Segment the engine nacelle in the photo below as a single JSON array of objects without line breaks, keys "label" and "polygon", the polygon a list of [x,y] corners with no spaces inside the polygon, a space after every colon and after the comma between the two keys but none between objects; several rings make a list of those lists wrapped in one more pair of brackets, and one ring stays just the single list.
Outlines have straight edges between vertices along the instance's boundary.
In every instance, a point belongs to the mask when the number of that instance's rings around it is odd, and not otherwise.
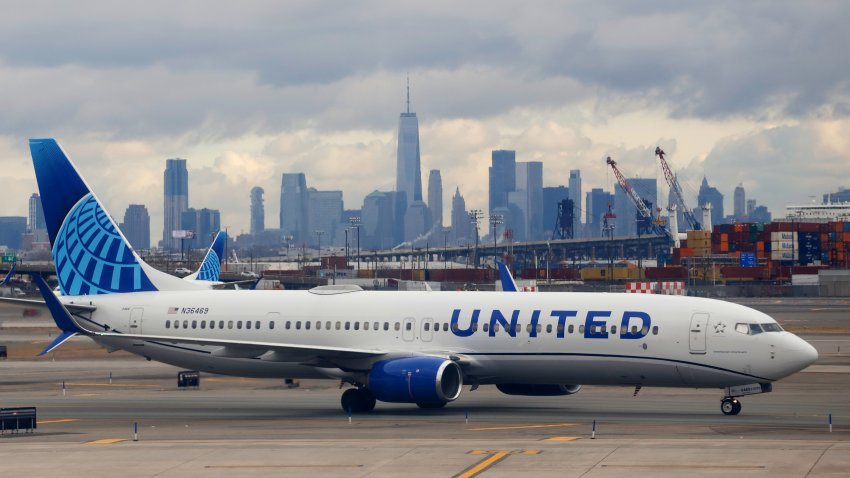
[{"label": "engine nacelle", "polygon": [[497,384],[497,389],[503,393],[510,395],[537,396],[551,396],[570,395],[576,393],[581,389],[581,385],[541,384]]},{"label": "engine nacelle", "polygon": [[462,372],[459,365],[449,360],[437,357],[411,357],[381,361],[374,364],[368,376],[368,389],[377,399],[385,402],[434,404],[447,402],[455,400],[460,394],[463,383]]}]

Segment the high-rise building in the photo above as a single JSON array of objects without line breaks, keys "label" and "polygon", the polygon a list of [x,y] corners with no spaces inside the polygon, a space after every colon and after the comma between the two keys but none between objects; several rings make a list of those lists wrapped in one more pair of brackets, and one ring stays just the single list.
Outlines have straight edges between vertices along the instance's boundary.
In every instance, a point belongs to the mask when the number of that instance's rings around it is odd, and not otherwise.
[{"label": "high-rise building", "polygon": [[465,206],[465,200],[456,187],[456,192],[452,199],[451,222],[451,232],[452,242],[457,245],[463,242],[469,243],[470,239],[474,239],[471,233],[471,227],[468,213]]},{"label": "high-rise building", "polygon": [[603,217],[608,211],[609,204],[613,206],[615,195],[600,188],[593,188],[586,195],[585,208],[586,212],[585,223],[587,227],[588,237],[600,237],[604,235],[602,231],[603,221]]},{"label": "high-rise building", "polygon": [[569,174],[569,181],[568,185],[570,197],[569,197],[573,202],[574,211],[573,212],[573,225],[574,237],[578,238],[583,236],[581,228],[582,195],[582,183],[580,170],[571,170]]},{"label": "high-rise building", "polygon": [[138,251],[150,249],[150,217],[148,211],[144,205],[138,204],[130,204],[125,211],[123,221],[120,227],[121,231],[134,249]]},{"label": "high-rise building", "polygon": [[408,82],[407,95],[407,111],[400,115],[398,135],[396,191],[405,193],[407,204],[411,205],[415,201],[422,201],[422,193],[420,159],[420,150],[417,114],[410,112],[410,105],[409,84]]},{"label": "high-rise building", "polygon": [[47,231],[42,204],[38,193],[33,193],[29,200],[29,210],[27,228],[27,232],[33,235],[33,242],[48,242]]},{"label": "high-rise building", "polygon": [[387,249],[395,245],[393,234],[393,209],[394,193],[375,191],[365,197],[361,213],[360,242],[361,250],[370,249]]},{"label": "high-rise building", "polygon": [[724,223],[724,218],[723,195],[716,187],[710,187],[705,176],[699,190],[698,197],[698,204],[700,207],[711,203],[711,217],[712,225],[720,224]]},{"label": "high-rise building", "polygon": [[293,236],[293,244],[306,242],[310,240],[310,233],[308,229],[308,218],[309,196],[304,173],[283,173],[281,183],[280,210],[280,226],[281,232],[284,236],[289,235]]},{"label": "high-rise building", "polygon": [[430,212],[427,205],[423,201],[419,200],[409,204],[405,212],[404,221],[404,240],[407,242],[414,242],[421,238],[430,230],[431,224]]},{"label": "high-rise building", "polygon": [[[514,238],[519,241],[536,240],[542,238],[543,228],[543,194],[542,179],[543,163],[538,161],[516,163],[515,182],[514,190],[508,193],[508,200],[509,220],[505,221],[506,227],[513,230]],[[495,209],[490,214],[497,213]]]},{"label": "high-rise building", "polygon": [[344,207],[342,191],[337,190],[327,191],[320,191],[313,188],[308,188],[309,203],[308,210],[308,226],[311,236],[309,243],[318,245],[319,241],[319,236],[316,231],[320,231],[321,239],[321,243],[325,245],[335,245],[337,234],[337,229],[341,224]]},{"label": "high-rise building", "polygon": [[745,221],[747,216],[746,211],[746,197],[745,190],[742,184],[739,184],[734,191],[734,214],[735,220],[740,221]]},{"label": "high-rise building", "polygon": [[508,207],[508,193],[515,190],[516,184],[516,152],[512,150],[494,150],[491,154],[492,165],[489,169],[489,207],[488,211],[491,212],[500,207]]},{"label": "high-rise building", "polygon": [[748,199],[750,200],[746,200],[746,214],[749,220],[757,206],[757,201],[754,199]]},{"label": "high-rise building", "polygon": [[265,230],[264,215],[264,201],[263,197],[264,189],[258,186],[251,189],[250,194],[250,234],[255,236],[260,234]]},{"label": "high-rise building", "polygon": [[544,238],[550,238],[555,228],[557,217],[559,203],[563,200],[569,198],[569,192],[567,187],[562,185],[554,187],[544,187],[542,192],[543,196],[543,222]]},{"label": "high-rise building", "polygon": [[[614,234],[618,236],[633,236],[637,234],[637,208],[622,188],[617,184],[615,188],[614,207],[614,212],[616,215]],[[634,190],[640,198],[652,204],[648,206],[653,216],[657,215],[656,207],[657,201],[657,183],[656,179],[640,178],[629,178],[628,181]]]},{"label": "high-rise building", "polygon": [[430,212],[433,228],[441,228],[443,225],[443,190],[440,170],[430,170],[428,184],[428,207]]},{"label": "high-rise building", "polygon": [[181,229],[182,214],[188,209],[188,180],[187,159],[166,159],[166,168],[164,172],[164,222],[162,240],[162,247],[167,250],[179,250],[180,246],[179,240],[172,237],[172,231]]},{"label": "high-rise building", "polygon": [[[204,208],[201,209],[189,208],[181,214],[181,224],[179,229],[194,231],[194,238],[184,240],[182,246],[183,250],[196,249],[205,249],[209,247],[215,235],[220,229],[220,210]],[[176,240],[178,245],[177,250],[181,249],[180,240]]]},{"label": "high-rise building", "polygon": [[4,217],[0,217],[0,246],[5,246],[13,250],[21,249],[22,243],[22,236],[27,232],[27,217],[9,216]]}]

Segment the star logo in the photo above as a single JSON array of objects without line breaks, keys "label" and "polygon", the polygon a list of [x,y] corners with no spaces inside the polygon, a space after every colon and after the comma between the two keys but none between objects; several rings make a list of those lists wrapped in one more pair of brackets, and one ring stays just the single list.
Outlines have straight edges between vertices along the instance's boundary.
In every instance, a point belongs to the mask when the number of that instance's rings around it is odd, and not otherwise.
[{"label": "star logo", "polygon": [[726,328],[726,324],[722,322],[716,322],[718,323],[714,324],[714,329],[715,333],[720,334],[724,333]]}]

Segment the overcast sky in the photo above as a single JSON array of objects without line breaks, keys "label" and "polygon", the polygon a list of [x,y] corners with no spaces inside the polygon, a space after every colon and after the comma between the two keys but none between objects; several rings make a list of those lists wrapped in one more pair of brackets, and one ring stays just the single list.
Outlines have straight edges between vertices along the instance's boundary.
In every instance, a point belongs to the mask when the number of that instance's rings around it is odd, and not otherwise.
[{"label": "overcast sky", "polygon": [[726,195],[726,211],[731,213],[733,189],[740,181],[752,197],[781,216],[787,203],[801,203],[850,183],[850,12],[846,1],[786,2],[776,1],[480,2],[318,2],[37,2],[5,1],[0,26],[0,215],[26,215],[28,197],[36,188],[26,139],[33,137],[56,137],[119,222],[128,203],[144,203],[151,213],[152,237],[161,238],[164,159],[176,156],[189,159],[190,206],[218,208],[231,232],[248,231],[249,189],[258,184],[266,189],[266,227],[277,228],[281,172],[306,172],[309,187],[344,190],[345,208],[359,208],[368,192],[394,188],[397,116],[404,109],[405,77],[410,73],[411,107],[419,116],[424,191],[429,169],[442,169],[446,210],[455,187],[460,187],[469,207],[487,209],[487,169],[492,149],[516,149],[518,161],[544,161],[544,186],[566,184],[569,169],[582,169],[584,191],[613,184],[603,159],[611,154],[628,176],[662,177],[652,153],[657,144],[666,150],[687,191],[695,192],[703,174]]}]

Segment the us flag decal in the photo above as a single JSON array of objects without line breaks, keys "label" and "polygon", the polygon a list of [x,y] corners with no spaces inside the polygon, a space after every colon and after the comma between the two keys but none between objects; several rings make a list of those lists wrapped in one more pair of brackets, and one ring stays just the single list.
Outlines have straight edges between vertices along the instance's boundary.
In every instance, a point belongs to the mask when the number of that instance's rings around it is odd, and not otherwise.
[{"label": "us flag decal", "polygon": [[179,308],[177,307],[170,307],[168,310],[168,314],[177,314]]}]

